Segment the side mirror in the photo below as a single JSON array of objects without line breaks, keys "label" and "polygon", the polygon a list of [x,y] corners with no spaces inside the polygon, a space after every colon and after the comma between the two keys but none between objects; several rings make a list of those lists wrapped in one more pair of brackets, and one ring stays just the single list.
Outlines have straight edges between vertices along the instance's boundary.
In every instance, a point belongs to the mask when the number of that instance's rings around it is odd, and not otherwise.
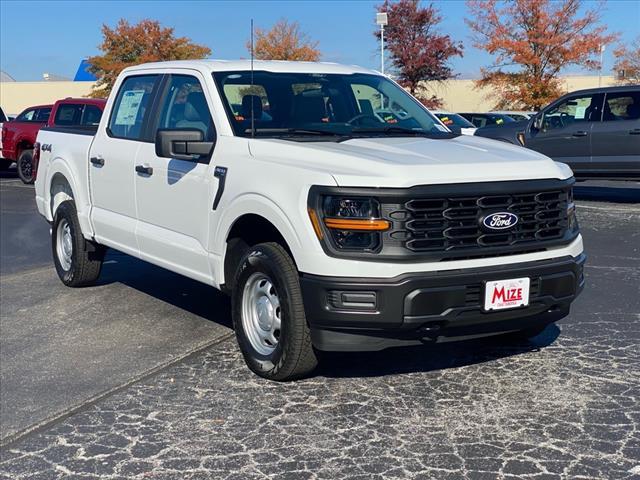
[{"label": "side mirror", "polygon": [[540,114],[534,117],[533,126],[536,130],[542,130],[543,116],[544,115]]},{"label": "side mirror", "polygon": [[208,156],[213,152],[214,142],[208,141],[204,141],[204,135],[202,131],[198,129],[159,129],[156,134],[155,145],[156,156],[166,158],[171,158],[189,161],[198,161],[201,156]]}]

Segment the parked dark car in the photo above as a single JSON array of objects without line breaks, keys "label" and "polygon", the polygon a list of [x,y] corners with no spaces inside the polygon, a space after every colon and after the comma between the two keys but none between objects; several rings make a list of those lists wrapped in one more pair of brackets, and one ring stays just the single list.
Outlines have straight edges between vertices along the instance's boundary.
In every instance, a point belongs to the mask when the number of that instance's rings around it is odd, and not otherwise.
[{"label": "parked dark car", "polygon": [[514,119],[507,115],[498,113],[458,113],[463,117],[472,123],[476,128],[480,128],[491,125],[500,126],[510,123],[514,123]]},{"label": "parked dark car", "polygon": [[521,122],[500,127],[487,127],[476,131],[475,135],[491,138],[525,146],[544,154],[555,160],[569,164],[577,178],[640,178],[640,86],[622,86],[597,88],[572,92],[560,98],[544,108],[527,123]]}]

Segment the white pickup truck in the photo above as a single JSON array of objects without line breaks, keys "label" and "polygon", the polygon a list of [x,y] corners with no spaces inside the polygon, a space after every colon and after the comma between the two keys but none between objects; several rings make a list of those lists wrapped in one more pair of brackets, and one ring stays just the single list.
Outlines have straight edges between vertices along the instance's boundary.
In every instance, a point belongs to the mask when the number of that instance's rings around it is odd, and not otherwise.
[{"label": "white pickup truck", "polygon": [[390,347],[509,333],[505,338],[532,336],[569,313],[569,306],[583,288],[584,253],[572,198],[573,177],[570,168],[535,152],[496,141],[453,134],[424,107],[389,78],[359,67],[307,62],[254,62],[201,60],[147,64],[126,69],[119,76],[97,129],[43,128],[38,135],[37,209],[52,224],[52,247],[56,269],[63,283],[71,287],[89,285],[98,278],[106,247],[113,248],[231,293],[233,320],[239,346],[249,367],[257,374],[277,381],[305,376],[317,365],[317,351],[378,350]]}]

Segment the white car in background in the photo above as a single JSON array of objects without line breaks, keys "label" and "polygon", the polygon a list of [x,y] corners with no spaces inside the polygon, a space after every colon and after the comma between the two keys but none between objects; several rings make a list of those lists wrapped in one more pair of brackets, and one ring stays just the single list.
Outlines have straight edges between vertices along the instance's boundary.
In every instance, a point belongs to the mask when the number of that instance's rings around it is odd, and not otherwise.
[{"label": "white car in background", "polygon": [[472,123],[460,115],[455,113],[437,110],[430,110],[445,126],[455,133],[459,133],[465,135],[473,135],[477,129]]}]

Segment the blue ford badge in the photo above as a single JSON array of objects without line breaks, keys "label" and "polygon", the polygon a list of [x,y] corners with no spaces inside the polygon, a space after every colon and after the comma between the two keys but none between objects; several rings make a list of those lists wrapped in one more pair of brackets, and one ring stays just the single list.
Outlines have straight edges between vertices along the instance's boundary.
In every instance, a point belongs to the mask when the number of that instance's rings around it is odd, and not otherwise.
[{"label": "blue ford badge", "polygon": [[511,228],[515,226],[518,222],[518,216],[512,213],[508,212],[497,212],[486,215],[482,220],[482,224],[486,229],[491,230],[506,230]]}]

